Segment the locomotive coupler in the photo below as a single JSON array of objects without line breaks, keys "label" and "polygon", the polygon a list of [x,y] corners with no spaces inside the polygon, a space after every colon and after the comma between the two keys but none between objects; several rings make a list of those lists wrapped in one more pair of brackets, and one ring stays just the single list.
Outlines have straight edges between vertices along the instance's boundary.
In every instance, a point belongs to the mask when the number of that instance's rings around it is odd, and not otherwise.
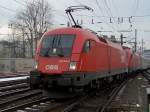
[{"label": "locomotive coupler", "polygon": [[33,88],[38,88],[41,82],[41,76],[39,71],[35,70],[34,71],[30,71],[30,87]]}]

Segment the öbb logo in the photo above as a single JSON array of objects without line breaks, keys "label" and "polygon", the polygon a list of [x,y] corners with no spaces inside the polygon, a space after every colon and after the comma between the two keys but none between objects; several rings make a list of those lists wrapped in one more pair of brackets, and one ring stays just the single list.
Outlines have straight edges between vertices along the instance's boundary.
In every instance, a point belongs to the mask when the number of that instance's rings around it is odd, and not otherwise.
[{"label": "\u00f6bb logo", "polygon": [[47,70],[58,70],[58,65],[46,65],[45,68]]}]

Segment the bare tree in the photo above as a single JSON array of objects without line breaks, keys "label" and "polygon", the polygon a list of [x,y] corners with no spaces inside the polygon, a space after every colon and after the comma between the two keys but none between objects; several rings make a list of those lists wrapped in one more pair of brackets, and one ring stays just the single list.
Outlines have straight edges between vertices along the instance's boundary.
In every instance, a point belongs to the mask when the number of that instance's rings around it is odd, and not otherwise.
[{"label": "bare tree", "polygon": [[[47,31],[48,27],[49,29],[51,25],[51,19],[52,21],[51,14],[51,9],[49,3],[45,0],[34,0],[31,2],[27,3],[26,8],[18,13],[17,15],[17,19],[15,23],[17,27],[23,35],[22,34],[23,40],[27,39],[28,45],[30,46],[30,50],[31,56],[32,58],[34,54],[34,49],[37,44],[37,40],[41,38],[42,34]],[[35,45],[34,47],[34,43],[35,41]]]}]

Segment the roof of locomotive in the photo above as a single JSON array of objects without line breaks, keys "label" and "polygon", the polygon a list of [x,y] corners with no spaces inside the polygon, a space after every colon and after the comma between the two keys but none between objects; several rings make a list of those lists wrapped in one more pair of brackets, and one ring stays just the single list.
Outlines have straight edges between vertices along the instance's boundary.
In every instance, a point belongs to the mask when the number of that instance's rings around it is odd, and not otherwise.
[{"label": "roof of locomotive", "polygon": [[44,35],[48,35],[59,34],[82,34],[80,33],[85,32],[85,30],[80,28],[64,27],[60,28],[58,28],[47,31]]},{"label": "roof of locomotive", "polygon": [[95,42],[100,42],[106,44],[111,47],[117,48],[118,49],[122,49],[122,46],[120,44],[116,43],[113,42],[107,39],[105,39],[101,37],[100,37],[88,30],[80,28],[66,27],[61,27],[63,28],[59,28],[47,31],[44,35],[48,35],[59,34],[76,34],[77,36],[78,37],[79,37],[85,40],[91,39],[97,41]]},{"label": "roof of locomotive", "polygon": [[52,29],[48,31],[43,35],[57,34],[64,34],[64,32],[68,34],[71,34],[75,33],[75,34],[81,30],[80,28],[64,27],[60,28]]},{"label": "roof of locomotive", "polygon": [[[59,28],[47,31],[44,35],[48,35],[59,34],[74,34],[78,36],[76,37],[84,38],[85,40],[88,39],[95,39],[93,40],[98,41],[98,39],[95,34],[94,34],[87,30],[80,28],[66,27],[61,27],[63,28]],[[86,35],[88,36],[85,36]]]}]

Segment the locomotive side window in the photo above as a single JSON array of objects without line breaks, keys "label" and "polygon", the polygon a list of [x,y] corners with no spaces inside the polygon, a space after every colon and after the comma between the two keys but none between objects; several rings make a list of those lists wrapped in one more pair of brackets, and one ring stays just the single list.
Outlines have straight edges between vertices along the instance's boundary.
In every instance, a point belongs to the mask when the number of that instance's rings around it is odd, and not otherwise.
[{"label": "locomotive side window", "polygon": [[84,45],[83,52],[85,52],[86,53],[90,51],[90,40],[86,41]]}]

